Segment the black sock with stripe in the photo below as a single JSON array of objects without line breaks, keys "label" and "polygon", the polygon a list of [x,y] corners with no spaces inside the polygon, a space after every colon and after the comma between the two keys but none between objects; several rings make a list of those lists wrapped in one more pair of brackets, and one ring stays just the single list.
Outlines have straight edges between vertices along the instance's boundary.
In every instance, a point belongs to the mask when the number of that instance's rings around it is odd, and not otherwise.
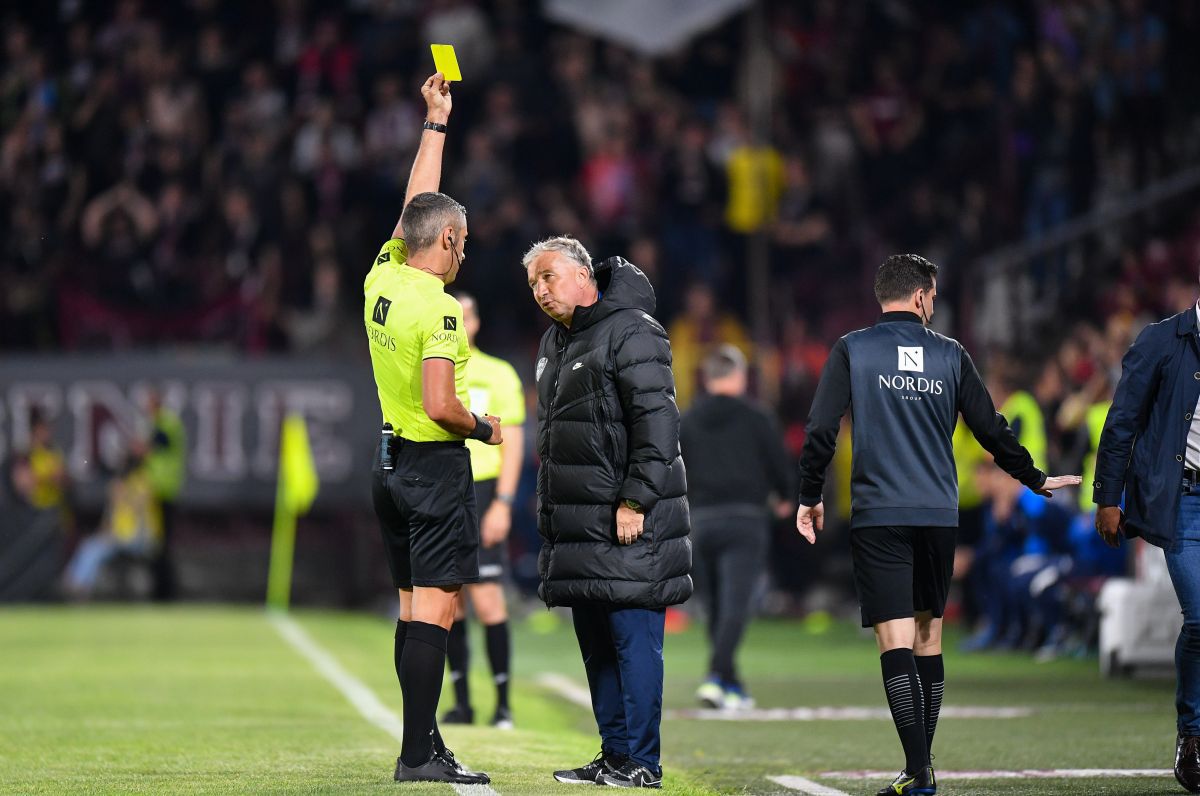
[{"label": "black sock with stripe", "polygon": [[939,654],[930,656],[915,656],[916,669],[922,685],[925,711],[925,726],[928,746],[931,752],[934,736],[940,712],[944,690],[944,683],[945,677],[943,656]]},{"label": "black sock with stripe", "polygon": [[929,752],[924,719],[925,714],[923,692],[913,652],[907,648],[889,650],[880,656],[883,680],[888,703],[906,758],[905,769],[908,774],[915,774],[929,764]]},{"label": "black sock with stripe", "polygon": [[511,646],[509,626],[507,620],[500,623],[485,626],[485,633],[487,652],[497,692],[497,707],[507,709],[508,705],[509,677],[511,650]]}]

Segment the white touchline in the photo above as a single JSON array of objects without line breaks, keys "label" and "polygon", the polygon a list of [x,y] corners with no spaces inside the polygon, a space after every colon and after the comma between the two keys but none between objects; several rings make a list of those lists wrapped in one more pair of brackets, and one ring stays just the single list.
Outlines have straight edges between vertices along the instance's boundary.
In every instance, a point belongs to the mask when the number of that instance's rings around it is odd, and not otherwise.
[{"label": "white touchline", "polygon": [[[893,720],[888,708],[819,706],[790,708],[762,708],[745,710],[695,709],[664,710],[664,719],[695,719],[699,720],[767,722],[773,721],[872,720]],[[942,709],[941,716],[945,718],[985,719],[1009,719],[1029,717],[1035,712],[1028,707],[946,706]],[[576,681],[562,674],[548,672],[537,676],[538,683],[568,701],[591,710],[590,691]]]},{"label": "white touchline", "polygon": [[[1172,770],[1166,769],[1018,769],[1007,770],[936,771],[937,778],[944,780],[1036,779],[1076,779],[1154,777],[1169,777],[1173,775]],[[832,771],[820,773],[821,778],[849,781],[881,779],[895,776],[891,772],[877,771]]]},{"label": "white touchline", "polygon": [[812,796],[850,796],[846,792],[831,787],[825,786],[803,777],[786,775],[767,777],[772,781],[785,787]]},{"label": "white touchline", "polygon": [[[719,721],[767,722],[780,721],[810,721],[893,720],[890,711],[886,708],[843,706],[819,706],[815,707],[777,708],[763,708],[731,710],[711,709],[682,709],[665,711],[665,718]],[[948,706],[941,709],[941,718],[970,719],[1011,719],[1028,717],[1034,714],[1033,708],[1025,707]]]},{"label": "white touchline", "polygon": [[555,673],[543,673],[537,679],[538,683],[544,687],[556,693],[568,701],[585,708],[591,710],[592,704],[589,690],[567,676]]},{"label": "white touchline", "polygon": [[[346,671],[335,658],[316,643],[299,624],[286,614],[268,613],[271,623],[285,640],[312,664],[314,668],[342,693],[367,721],[391,735],[400,744],[403,740],[403,725],[396,713],[383,704],[374,692],[360,680]],[[496,791],[485,785],[463,785],[456,784],[453,789],[463,796],[498,796]]]}]

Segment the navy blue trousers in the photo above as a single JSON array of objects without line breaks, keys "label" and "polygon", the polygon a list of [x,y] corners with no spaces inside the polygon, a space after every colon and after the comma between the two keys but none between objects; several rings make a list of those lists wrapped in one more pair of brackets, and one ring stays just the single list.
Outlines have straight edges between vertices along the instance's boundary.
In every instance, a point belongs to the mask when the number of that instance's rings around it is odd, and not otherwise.
[{"label": "navy blue trousers", "polygon": [[656,774],[660,772],[660,727],[662,708],[665,609],[623,608],[601,604],[574,607],[571,613],[588,680],[594,714],[605,751],[627,755]]},{"label": "navy blue trousers", "polygon": [[1185,735],[1200,735],[1200,485],[1189,485],[1185,483],[1180,501],[1175,539],[1165,550],[1165,559],[1183,614],[1183,625],[1176,644],[1177,693],[1176,698],[1178,733]]}]

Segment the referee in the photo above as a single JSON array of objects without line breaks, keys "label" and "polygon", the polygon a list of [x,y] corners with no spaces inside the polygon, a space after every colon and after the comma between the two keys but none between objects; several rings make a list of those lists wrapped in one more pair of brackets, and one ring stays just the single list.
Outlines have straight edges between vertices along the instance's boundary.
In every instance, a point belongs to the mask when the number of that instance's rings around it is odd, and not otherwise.
[{"label": "referee", "polygon": [[[508,698],[511,640],[503,583],[508,555],[507,538],[511,527],[513,503],[522,465],[524,441],[525,401],[522,385],[514,368],[508,362],[480,351],[475,344],[480,325],[478,302],[468,294],[460,293],[457,297],[463,308],[464,327],[471,353],[466,372],[471,411],[501,415],[506,419],[503,429],[504,441],[498,448],[473,440],[468,442],[475,483],[476,502],[482,514],[480,526],[479,582],[466,588],[477,618],[484,627],[486,650],[496,690],[497,701],[491,725],[500,729],[513,729],[513,723]],[[468,683],[470,653],[464,599],[460,596],[456,618],[449,632],[448,662],[457,705],[441,717],[444,724],[472,724],[474,718]]]},{"label": "referee", "polygon": [[447,638],[461,585],[478,581],[479,532],[470,460],[464,438],[501,443],[500,418],[474,415],[467,410],[466,367],[469,353],[460,303],[444,291],[461,269],[467,229],[464,207],[438,192],[446,126],[452,103],[448,84],[439,72],[423,83],[427,119],[408,185],[404,210],[391,239],[384,243],[364,283],[364,320],[384,424],[372,485],[373,504],[380,523],[387,560],[401,602],[393,656],[403,695],[404,738],[394,780],[487,784],[490,778],[461,766],[440,739],[435,720],[446,656]]},{"label": "referee", "polygon": [[875,628],[888,704],[905,753],[905,770],[878,794],[936,794],[930,751],[945,686],[941,649],[941,620],[951,576],[958,514],[958,486],[951,441],[958,414],[1002,469],[1042,496],[1049,497],[1052,490],[1081,483],[1078,476],[1046,477],[996,409],[969,355],[958,342],[928,329],[936,296],[936,265],[915,254],[889,256],[878,270],[874,288],[883,313],[873,327],[844,335],[830,353],[812,404],[800,465],[801,484],[796,528],[811,544],[823,526],[823,477],[833,455],[841,419],[849,408],[853,418],[851,550],[863,626]]}]

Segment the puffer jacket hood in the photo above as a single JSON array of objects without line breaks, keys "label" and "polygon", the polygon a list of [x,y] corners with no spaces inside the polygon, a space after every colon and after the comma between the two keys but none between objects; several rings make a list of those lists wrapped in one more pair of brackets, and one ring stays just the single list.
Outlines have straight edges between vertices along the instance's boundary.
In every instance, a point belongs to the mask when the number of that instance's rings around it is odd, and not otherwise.
[{"label": "puffer jacket hood", "polygon": [[[541,461],[538,477],[538,529],[544,543],[539,557],[540,595],[548,605],[612,604],[633,607],[660,607],[683,602],[691,595],[689,523],[685,473],[679,450],[679,414],[675,403],[670,347],[665,330],[651,315],[655,307],[654,290],[642,271],[622,258],[612,257],[594,267],[601,298],[592,306],[576,308],[570,328],[555,322],[542,338],[537,365],[538,413],[537,445]],[[616,539],[615,517],[617,505],[626,498],[642,505],[645,532],[634,544],[620,545]]]},{"label": "puffer jacket hood", "polygon": [[640,269],[619,256],[609,258],[594,266],[595,277],[601,296],[597,304],[576,309],[571,329],[575,332],[580,332],[623,309],[635,309],[653,316],[656,306],[656,298],[653,288],[648,279]]}]

